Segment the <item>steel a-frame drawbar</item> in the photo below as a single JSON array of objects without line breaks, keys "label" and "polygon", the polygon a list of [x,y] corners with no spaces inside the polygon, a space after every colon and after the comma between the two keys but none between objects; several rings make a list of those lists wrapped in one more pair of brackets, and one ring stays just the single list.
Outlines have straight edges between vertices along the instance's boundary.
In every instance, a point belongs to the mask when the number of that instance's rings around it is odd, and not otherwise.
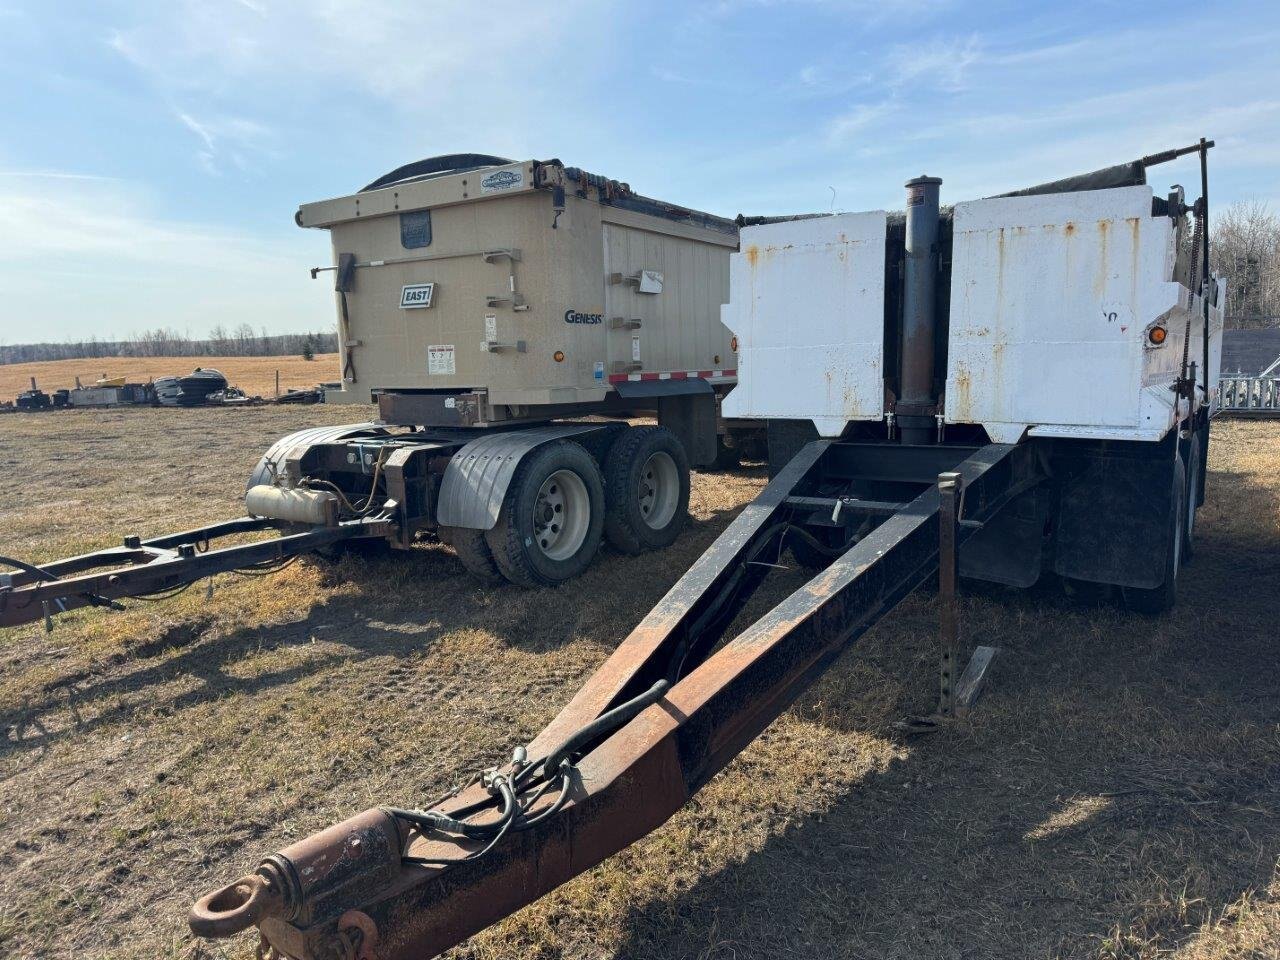
[{"label": "steel a-frame drawbar", "polygon": [[[273,520],[248,516],[147,540],[127,535],[120,546],[37,565],[0,557],[0,562],[17,568],[15,572],[0,574],[0,628],[44,619],[49,630],[52,616],[85,606],[102,606],[120,610],[118,599],[129,597],[151,598],[155,595],[169,595],[195,582],[224,572],[267,573],[290,559],[343,541],[389,536],[398,526],[383,514],[347,520],[335,525],[282,529],[289,526]],[[252,542],[218,546],[219,541],[267,531],[279,534]]]},{"label": "steel a-frame drawbar", "polygon": [[[427,809],[372,808],[265,859],[255,872],[203,897],[192,908],[189,925],[202,937],[228,936],[257,924],[266,947],[295,960],[413,960],[435,955],[526,905],[659,827],[792,703],[856,639],[938,568],[940,533],[939,473],[957,473],[964,493],[954,535],[961,542],[1042,477],[1031,445],[936,446],[816,441],[804,448],[744,510],[641,622],[552,722],[513,757]],[[811,551],[836,556],[820,573],[726,643],[722,635],[795,537]],[[823,525],[840,529],[841,536],[821,536]]]}]

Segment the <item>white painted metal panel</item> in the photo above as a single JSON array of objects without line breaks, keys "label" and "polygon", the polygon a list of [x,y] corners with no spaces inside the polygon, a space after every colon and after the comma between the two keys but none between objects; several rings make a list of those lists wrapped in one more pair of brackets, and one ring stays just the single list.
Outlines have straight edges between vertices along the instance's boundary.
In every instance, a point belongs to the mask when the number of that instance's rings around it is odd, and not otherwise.
[{"label": "white painted metal panel", "polygon": [[[1013,442],[1025,434],[1157,440],[1175,423],[1172,383],[1179,373],[1188,310],[1199,305],[1182,285],[1172,281],[1174,238],[1171,220],[1152,216],[1152,189],[1139,186],[1118,189],[973,201],[955,206],[946,411],[948,423],[981,423],[995,442]],[[1150,347],[1146,332],[1157,321],[1167,325],[1170,334],[1161,347]]]},{"label": "white painted metal panel", "polygon": [[886,213],[877,211],[745,227],[741,232],[740,251],[730,261],[730,301],[722,310],[723,323],[738,337],[738,385],[722,404],[725,417],[811,419],[822,436],[837,436],[850,420],[879,420],[883,414],[883,338]]}]

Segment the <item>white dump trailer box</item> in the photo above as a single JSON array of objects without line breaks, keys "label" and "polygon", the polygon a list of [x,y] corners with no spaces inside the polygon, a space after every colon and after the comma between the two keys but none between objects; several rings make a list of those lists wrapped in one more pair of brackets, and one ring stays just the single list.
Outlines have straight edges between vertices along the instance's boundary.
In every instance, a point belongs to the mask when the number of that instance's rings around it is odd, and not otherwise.
[{"label": "white dump trailer box", "polygon": [[[766,219],[744,225],[730,267],[730,300],[721,315],[739,340],[738,385],[721,406],[725,417],[765,420],[773,476],[813,439],[836,438],[867,461],[867,476],[841,498],[797,501],[813,511],[810,538],[792,549],[818,557],[866,531],[845,512],[868,500],[881,509],[898,501],[892,481],[948,448],[1017,447],[1030,451],[1040,473],[967,545],[960,562],[966,576],[1027,587],[1048,570],[1073,583],[1118,585],[1132,604],[1146,610],[1165,610],[1173,601],[1178,568],[1191,552],[1196,509],[1204,500],[1209,428],[1220,366],[1225,284],[1208,270],[1206,142],[1012,194],[940,207],[941,179],[924,176],[909,180],[906,213],[872,212]],[[1146,183],[1146,167],[1190,153],[1202,156],[1202,198],[1188,205],[1181,187],[1159,198]]]},{"label": "white dump trailer box", "polygon": [[624,383],[700,379],[725,390],[733,381],[731,334],[720,324],[720,306],[728,299],[728,256],[738,246],[735,222],[637,195],[627,185],[551,161],[508,162],[483,155],[454,155],[400,168],[352,195],[301,206],[297,224],[331,231],[336,269],[343,389],[333,400],[369,401],[371,392],[420,396],[383,414],[402,421],[411,406],[418,422],[472,425],[518,419],[530,409],[600,403]]},{"label": "white dump trailer box", "polygon": [[[1204,365],[1200,298],[1175,276],[1188,265],[1173,218],[1153,212],[1153,190],[1144,184],[1119,188],[986,199],[956,204],[951,218],[949,303],[940,409],[945,424],[980,424],[993,442],[1013,442],[1026,435],[1149,440],[1161,439],[1177,420],[1173,387],[1182,370],[1184,343],[1191,361]],[[725,416],[811,420],[822,436],[839,436],[850,422],[881,420],[893,410],[886,406],[886,353],[897,345],[885,336],[886,296],[885,257],[890,217],[879,211],[747,226],[741,232],[742,251],[731,260],[731,295],[722,317],[740,339],[739,386],[724,402]],[[1216,393],[1224,302],[1222,284],[1211,283],[1209,395]]]}]

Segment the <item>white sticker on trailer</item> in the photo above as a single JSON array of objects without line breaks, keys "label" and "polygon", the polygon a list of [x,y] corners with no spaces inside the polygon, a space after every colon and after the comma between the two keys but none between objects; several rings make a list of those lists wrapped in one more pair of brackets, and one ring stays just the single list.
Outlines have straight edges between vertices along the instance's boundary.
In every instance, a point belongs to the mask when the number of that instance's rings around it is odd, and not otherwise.
[{"label": "white sticker on trailer", "polygon": [[428,345],[428,375],[452,375],[456,374],[455,355],[455,345],[450,344],[446,345]]},{"label": "white sticker on trailer", "polygon": [[486,314],[484,318],[485,340],[489,342],[493,342],[497,341],[497,319],[496,314]]},{"label": "white sticker on trailer", "polygon": [[429,308],[432,304],[435,283],[418,284],[404,285],[402,289],[400,305],[401,309]]},{"label": "white sticker on trailer", "polygon": [[496,170],[482,177],[480,182],[482,193],[490,193],[514,189],[524,186],[523,167]]},{"label": "white sticker on trailer", "polygon": [[641,347],[640,338],[638,335],[632,337],[631,353],[632,361],[638,363],[641,359]]}]

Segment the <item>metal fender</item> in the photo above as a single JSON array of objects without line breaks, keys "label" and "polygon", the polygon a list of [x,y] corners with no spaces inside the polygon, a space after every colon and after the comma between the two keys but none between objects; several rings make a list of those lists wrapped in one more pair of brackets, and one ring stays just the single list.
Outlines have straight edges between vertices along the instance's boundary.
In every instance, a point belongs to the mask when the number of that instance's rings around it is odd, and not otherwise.
[{"label": "metal fender", "polygon": [[554,424],[481,436],[462,447],[451,459],[443,475],[437,506],[437,522],[442,526],[487,530],[495,526],[506,492],[520,463],[530,452],[547,443],[566,438],[577,438],[611,429],[611,425],[603,423]]},{"label": "metal fender", "polygon": [[366,433],[372,436],[386,434],[386,429],[372,422],[311,428],[287,435],[276,441],[260,459],[251,474],[245,492],[257,485],[272,485],[289,452],[297,446],[329,443]]}]

